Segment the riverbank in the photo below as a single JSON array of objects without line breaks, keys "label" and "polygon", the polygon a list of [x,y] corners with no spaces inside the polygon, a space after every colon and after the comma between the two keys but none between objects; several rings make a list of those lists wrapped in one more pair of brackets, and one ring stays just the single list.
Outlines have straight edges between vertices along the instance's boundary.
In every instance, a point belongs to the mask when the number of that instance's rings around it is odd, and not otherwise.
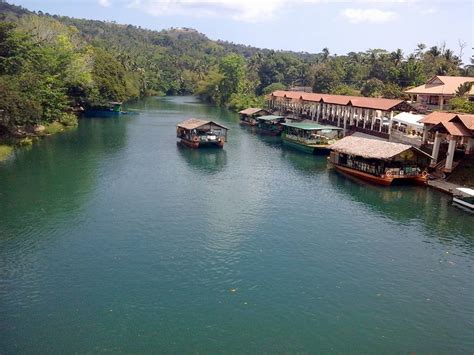
[{"label": "riverbank", "polygon": [[28,146],[33,144],[37,140],[43,137],[50,136],[59,133],[71,130],[78,126],[78,115],[71,116],[67,121],[60,122],[58,121],[31,126],[16,127],[13,129],[4,129],[4,133],[0,138],[0,162],[7,160],[13,153],[16,147]]}]

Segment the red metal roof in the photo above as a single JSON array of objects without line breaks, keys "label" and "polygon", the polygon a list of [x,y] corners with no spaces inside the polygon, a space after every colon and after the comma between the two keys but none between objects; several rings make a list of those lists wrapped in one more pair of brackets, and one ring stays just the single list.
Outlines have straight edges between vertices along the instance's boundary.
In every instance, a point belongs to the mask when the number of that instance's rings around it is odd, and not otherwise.
[{"label": "red metal roof", "polygon": [[401,100],[378,98],[374,98],[353,96],[341,95],[334,95],[318,93],[311,93],[288,91],[279,90],[272,93],[272,96],[277,97],[284,97],[292,99],[300,99],[312,102],[319,102],[321,101],[328,104],[344,105],[348,105],[350,104],[355,107],[382,110],[390,110],[404,101]]}]

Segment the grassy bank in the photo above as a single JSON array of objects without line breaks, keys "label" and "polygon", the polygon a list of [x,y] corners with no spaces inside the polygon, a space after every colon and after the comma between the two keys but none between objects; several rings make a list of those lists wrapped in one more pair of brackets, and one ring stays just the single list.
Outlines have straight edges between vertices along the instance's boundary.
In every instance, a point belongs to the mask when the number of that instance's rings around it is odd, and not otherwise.
[{"label": "grassy bank", "polygon": [[12,146],[4,145],[0,145],[0,161],[4,161],[5,160],[13,153],[13,148]]}]

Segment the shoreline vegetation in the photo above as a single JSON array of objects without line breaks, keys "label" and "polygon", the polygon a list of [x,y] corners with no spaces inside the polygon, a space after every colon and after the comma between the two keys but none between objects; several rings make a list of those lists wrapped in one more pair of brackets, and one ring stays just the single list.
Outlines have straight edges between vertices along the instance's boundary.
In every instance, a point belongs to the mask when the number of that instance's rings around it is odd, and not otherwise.
[{"label": "shoreline vegetation", "polygon": [[[297,87],[311,88],[314,92],[349,95],[394,98],[406,98],[402,90],[421,84],[434,75],[453,75],[474,76],[474,65],[461,66],[462,45],[458,54],[443,44],[428,47],[421,42],[411,54],[405,54],[399,49],[391,52],[383,49],[370,49],[364,52],[351,52],[345,55],[331,54],[326,47],[319,53],[276,51],[209,39],[204,35],[190,28],[172,28],[168,30],[154,31],[134,26],[102,21],[79,19],[30,11],[0,0],[0,145],[28,145],[37,137],[52,134],[77,125],[78,112],[99,107],[111,101],[123,102],[141,97],[159,95],[196,95],[205,101],[237,111],[249,107],[264,107],[264,97],[273,91]],[[474,112],[474,105],[459,99],[459,105],[454,110]]]}]

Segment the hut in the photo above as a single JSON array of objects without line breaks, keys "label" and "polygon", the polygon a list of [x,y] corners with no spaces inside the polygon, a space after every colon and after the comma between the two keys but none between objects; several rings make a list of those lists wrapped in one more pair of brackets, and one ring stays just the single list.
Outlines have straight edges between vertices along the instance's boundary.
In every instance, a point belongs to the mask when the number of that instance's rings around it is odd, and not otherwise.
[{"label": "hut", "polygon": [[257,117],[257,132],[263,135],[279,136],[282,132],[283,128],[282,123],[286,122],[284,116],[268,115],[264,116]]},{"label": "hut", "polygon": [[394,143],[378,140],[348,136],[331,145],[331,151],[329,159],[329,163],[334,166],[336,170],[380,185],[390,185],[395,181],[402,181],[418,183],[426,183],[428,174],[425,169],[429,164],[431,156],[417,148],[412,146],[398,143]]},{"label": "hut", "polygon": [[217,147],[222,148],[227,140],[227,134],[228,128],[222,125],[212,121],[192,118],[177,124],[177,136],[180,140],[181,143],[191,148],[212,147]]},{"label": "hut", "polygon": [[309,121],[305,121],[303,122],[296,122],[282,123],[283,129],[282,137],[284,144],[304,152],[312,154],[325,153],[329,153],[329,146],[342,136],[342,128],[331,126],[322,125]]},{"label": "hut", "polygon": [[261,116],[269,115],[270,111],[260,108],[248,108],[239,112],[240,116],[240,124],[245,125],[252,126],[256,126],[258,122],[257,123],[257,118]]}]

